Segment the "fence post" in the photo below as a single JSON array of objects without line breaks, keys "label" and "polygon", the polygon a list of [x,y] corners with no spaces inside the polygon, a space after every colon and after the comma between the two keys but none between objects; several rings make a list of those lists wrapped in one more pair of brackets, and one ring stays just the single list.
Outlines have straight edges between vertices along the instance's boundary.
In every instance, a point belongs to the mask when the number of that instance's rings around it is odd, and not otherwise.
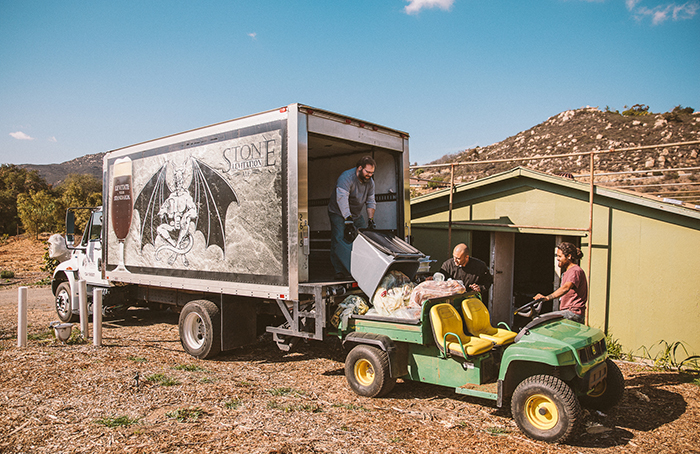
[{"label": "fence post", "polygon": [[102,289],[95,288],[93,291],[93,303],[92,307],[93,313],[93,345],[98,347],[102,345]]},{"label": "fence post", "polygon": [[85,280],[81,280],[78,282],[79,288],[79,298],[80,320],[81,333],[84,339],[88,339],[88,316],[87,293],[87,285]]},{"label": "fence post", "polygon": [[17,347],[27,347],[27,303],[28,287],[24,286],[25,287],[19,287],[18,294],[18,318],[17,341]]}]

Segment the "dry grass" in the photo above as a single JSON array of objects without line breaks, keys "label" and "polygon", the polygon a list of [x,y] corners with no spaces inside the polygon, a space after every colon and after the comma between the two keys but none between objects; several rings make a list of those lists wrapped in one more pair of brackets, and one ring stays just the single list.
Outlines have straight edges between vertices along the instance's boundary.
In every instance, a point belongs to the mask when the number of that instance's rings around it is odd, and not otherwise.
[{"label": "dry grass", "polygon": [[6,270],[14,273],[14,277],[9,279],[0,279],[0,288],[15,287],[21,285],[30,286],[35,284],[48,276],[48,273],[41,270],[46,243],[32,238],[26,235],[22,235],[17,237],[10,237],[4,244],[0,244],[0,271]]},{"label": "dry grass", "polygon": [[0,303],[0,452],[6,453],[154,453],[167,452],[190,453],[225,452],[258,453],[393,453],[534,452],[595,453],[699,452],[700,386],[682,382],[677,374],[654,371],[641,365],[620,363],[628,387],[620,405],[607,413],[586,413],[582,430],[567,445],[550,445],[528,439],[519,432],[507,410],[499,410],[488,401],[457,396],[450,388],[401,381],[387,399],[360,398],[349,390],[343,375],[344,352],[335,342],[303,344],[298,353],[282,354],[267,336],[253,346],[237,349],[210,361],[197,360],[184,353],[178,341],[177,314],[132,308],[124,320],[105,322],[103,346],[61,344],[45,334],[49,322],[56,319],[49,290],[30,305],[29,334],[35,334],[26,349],[16,348],[16,303]]}]

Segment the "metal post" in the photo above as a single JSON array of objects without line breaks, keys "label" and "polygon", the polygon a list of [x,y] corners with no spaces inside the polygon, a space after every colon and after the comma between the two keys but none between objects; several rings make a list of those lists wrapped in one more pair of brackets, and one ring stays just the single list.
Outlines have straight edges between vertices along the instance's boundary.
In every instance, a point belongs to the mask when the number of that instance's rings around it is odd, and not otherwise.
[{"label": "metal post", "polygon": [[450,254],[452,253],[452,228],[453,206],[454,180],[454,164],[451,164],[450,169],[450,192],[449,196],[448,219],[448,249],[447,253]]},{"label": "metal post", "polygon": [[85,280],[81,280],[78,282],[79,290],[79,306],[80,318],[81,334],[85,340],[88,338],[88,316],[87,293],[87,286]]},{"label": "metal post", "polygon": [[590,151],[590,174],[589,197],[589,220],[588,231],[589,239],[588,262],[587,270],[588,284],[588,307],[585,313],[585,324],[589,327],[589,320],[591,301],[590,294],[591,296],[591,276],[592,262],[593,240],[593,215],[594,203],[593,205],[594,197],[594,151]]},{"label": "metal post", "polygon": [[102,289],[97,289],[97,288],[93,290],[93,304],[92,308],[93,314],[93,345],[99,347],[102,345]]},{"label": "metal post", "polygon": [[19,287],[18,296],[18,318],[17,341],[17,347],[27,347],[27,303],[28,287],[24,287]]}]

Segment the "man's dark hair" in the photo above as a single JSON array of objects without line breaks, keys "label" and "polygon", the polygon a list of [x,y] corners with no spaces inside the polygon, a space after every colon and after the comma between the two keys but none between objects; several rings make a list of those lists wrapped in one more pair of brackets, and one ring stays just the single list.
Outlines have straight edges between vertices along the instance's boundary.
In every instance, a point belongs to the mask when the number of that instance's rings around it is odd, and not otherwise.
[{"label": "man's dark hair", "polygon": [[578,263],[583,256],[583,254],[581,250],[573,244],[568,242],[562,242],[556,247],[561,250],[565,257],[567,256],[571,256],[573,262]]},{"label": "man's dark hair", "polygon": [[356,168],[360,167],[363,168],[368,165],[370,165],[376,168],[376,163],[374,159],[370,156],[363,156],[363,157],[359,159],[356,165]]}]

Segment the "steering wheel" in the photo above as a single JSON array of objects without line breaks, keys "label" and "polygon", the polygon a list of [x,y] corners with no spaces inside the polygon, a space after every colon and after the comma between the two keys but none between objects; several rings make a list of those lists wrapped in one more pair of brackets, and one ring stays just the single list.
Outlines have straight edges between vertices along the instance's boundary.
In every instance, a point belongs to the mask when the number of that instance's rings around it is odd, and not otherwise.
[{"label": "steering wheel", "polygon": [[525,317],[529,317],[538,316],[541,312],[543,303],[545,302],[544,297],[540,299],[536,299],[531,301],[516,309],[515,310],[514,315],[519,315]]}]

